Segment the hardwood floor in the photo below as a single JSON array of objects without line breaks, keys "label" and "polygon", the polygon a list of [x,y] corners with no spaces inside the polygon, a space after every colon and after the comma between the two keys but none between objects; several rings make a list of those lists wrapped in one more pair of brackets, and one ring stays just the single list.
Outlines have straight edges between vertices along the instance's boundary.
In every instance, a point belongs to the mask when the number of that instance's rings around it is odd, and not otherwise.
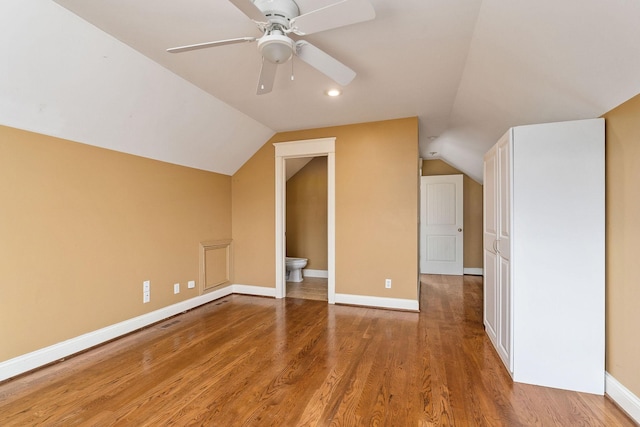
[{"label": "hardwood floor", "polygon": [[295,298],[308,299],[320,301],[328,301],[328,279],[324,278],[305,277],[303,281],[298,283],[292,282],[286,282],[286,294],[287,298]]},{"label": "hardwood floor", "polygon": [[512,383],[483,331],[481,319],[482,293],[480,277],[423,276],[421,314],[346,306],[330,306],[326,302],[289,298],[280,300],[238,295],[229,296],[45,369],[0,384],[0,426],[71,426],[75,425],[112,426],[204,425],[209,426],[451,426],[633,426],[633,422],[605,397]]}]

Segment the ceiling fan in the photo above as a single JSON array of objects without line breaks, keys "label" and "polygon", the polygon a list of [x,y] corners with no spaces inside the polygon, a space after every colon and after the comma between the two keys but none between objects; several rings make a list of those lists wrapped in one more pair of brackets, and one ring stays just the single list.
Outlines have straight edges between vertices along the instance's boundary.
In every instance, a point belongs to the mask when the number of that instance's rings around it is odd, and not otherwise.
[{"label": "ceiling fan", "polygon": [[302,36],[369,20],[375,18],[375,11],[368,0],[343,0],[301,15],[298,6],[294,0],[228,0],[258,25],[258,29],[264,34],[260,37],[244,37],[194,44],[166,49],[171,53],[176,53],[231,44],[257,41],[258,50],[262,56],[262,62],[257,91],[258,95],[269,93],[272,89],[278,64],[285,63],[295,55],[342,86],[348,85],[357,75],[354,71],[328,54],[304,40],[295,40],[288,36],[292,34]]}]

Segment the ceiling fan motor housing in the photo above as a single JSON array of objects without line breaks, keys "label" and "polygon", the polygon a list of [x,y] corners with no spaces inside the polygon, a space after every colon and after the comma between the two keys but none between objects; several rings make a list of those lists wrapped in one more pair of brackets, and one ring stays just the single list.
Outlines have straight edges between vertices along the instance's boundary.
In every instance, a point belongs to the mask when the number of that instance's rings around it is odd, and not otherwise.
[{"label": "ceiling fan motor housing", "polygon": [[264,59],[276,64],[287,62],[292,57],[294,49],[294,41],[286,35],[284,31],[290,27],[290,20],[299,15],[299,9],[296,3],[292,0],[254,0],[254,3],[269,20],[269,24],[263,37],[258,40],[258,49]]},{"label": "ceiling fan motor housing", "polygon": [[271,23],[281,25],[289,29],[289,21],[293,18],[299,16],[299,9],[296,3],[292,0],[254,0],[255,6],[268,18]]}]

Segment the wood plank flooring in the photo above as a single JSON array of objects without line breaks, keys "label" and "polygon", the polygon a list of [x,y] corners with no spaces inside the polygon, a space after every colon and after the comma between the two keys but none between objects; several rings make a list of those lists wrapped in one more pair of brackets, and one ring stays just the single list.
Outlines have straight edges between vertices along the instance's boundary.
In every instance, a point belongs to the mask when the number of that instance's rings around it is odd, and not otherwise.
[{"label": "wood plank flooring", "polygon": [[635,424],[605,397],[512,383],[481,327],[482,286],[480,277],[423,276],[421,314],[346,306],[330,306],[326,302],[289,298],[280,300],[238,295],[229,296],[49,367],[0,384],[0,426],[160,426],[164,425],[233,426],[631,426]]},{"label": "wood plank flooring", "polygon": [[295,298],[308,299],[328,302],[328,279],[324,278],[306,277],[302,282],[286,282],[286,294],[287,298]]}]

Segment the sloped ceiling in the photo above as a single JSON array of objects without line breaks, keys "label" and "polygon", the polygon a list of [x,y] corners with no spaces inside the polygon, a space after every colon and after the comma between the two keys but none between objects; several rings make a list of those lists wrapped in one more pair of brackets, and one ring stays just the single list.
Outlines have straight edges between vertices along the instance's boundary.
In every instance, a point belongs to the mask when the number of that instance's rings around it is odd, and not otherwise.
[{"label": "sloped ceiling", "polygon": [[272,130],[188,82],[49,0],[2,0],[0,6],[0,63],[0,124],[163,161],[231,175],[273,134]]},{"label": "sloped ceiling", "polygon": [[[444,0],[370,0],[376,11],[375,20],[311,35],[304,38],[354,69],[358,75],[338,99],[325,97],[324,91],[335,84],[300,60],[280,66],[272,94],[255,95],[260,59],[254,42],[176,54],[166,53],[166,47],[259,34],[254,24],[227,0],[56,0],[60,5],[184,79],[247,118],[229,121],[229,117],[212,115],[194,121],[207,120],[222,131],[242,125],[246,119],[265,128],[242,136],[236,144],[226,141],[215,154],[223,161],[226,155],[246,160],[270,132],[321,127],[413,116],[420,117],[420,150],[422,158],[441,158],[481,182],[483,154],[510,126],[597,117],[640,92],[640,2],[627,0]],[[296,0],[302,13],[336,2],[333,0]],[[200,158],[203,151],[189,147],[190,141],[183,141],[182,150]],[[22,0],[36,5],[50,0]],[[85,32],[98,31],[87,26]],[[290,79],[292,65],[295,81]],[[27,31],[39,31],[32,25]]]}]

